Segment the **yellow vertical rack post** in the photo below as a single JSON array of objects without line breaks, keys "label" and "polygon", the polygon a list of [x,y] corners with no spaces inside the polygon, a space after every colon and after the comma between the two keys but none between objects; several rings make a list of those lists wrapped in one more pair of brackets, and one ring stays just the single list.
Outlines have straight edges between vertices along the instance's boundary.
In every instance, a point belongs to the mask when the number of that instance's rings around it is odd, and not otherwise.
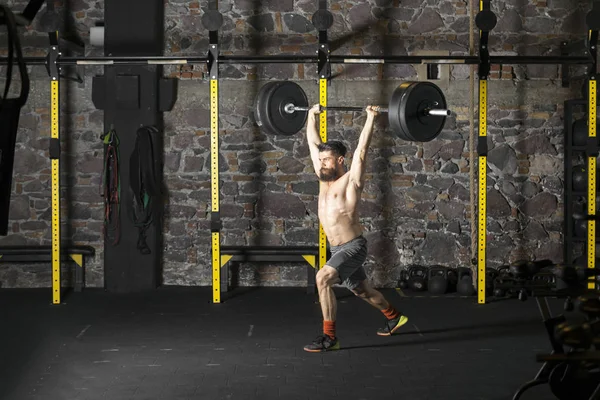
[{"label": "yellow vertical rack post", "polygon": [[[478,184],[478,197],[479,201],[478,214],[478,304],[484,304],[486,299],[486,284],[485,279],[486,273],[486,247],[487,189],[487,154],[480,152],[478,165],[479,169]],[[487,136],[487,80],[479,79],[479,133],[480,143],[486,140]]]},{"label": "yellow vertical rack post", "polygon": [[50,49],[48,63],[49,68],[51,104],[50,117],[51,136],[49,147],[49,156],[51,160],[51,202],[52,216],[51,226],[52,277],[52,304],[61,304],[61,242],[60,225],[61,221],[60,202],[60,131],[59,124],[60,104],[59,81],[59,70],[56,62],[60,54],[58,40],[58,32],[49,33]]},{"label": "yellow vertical rack post", "polygon": [[[478,218],[477,241],[478,245],[477,254],[477,298],[479,304],[485,304],[486,300],[486,269],[487,213],[487,154],[488,150],[487,141],[487,96],[488,90],[487,85],[491,64],[488,44],[489,30],[484,30],[480,28],[480,33],[479,50],[480,60],[478,72],[479,80],[479,101],[478,105],[479,115],[478,146],[477,144],[478,162]],[[490,0],[480,0],[479,6],[481,12],[491,10]]]},{"label": "yellow vertical rack post", "polygon": [[[327,107],[327,87],[331,76],[330,53],[327,30],[319,30],[318,35],[317,64],[317,71],[319,82],[319,104],[323,107]],[[318,270],[327,263],[327,238],[321,223],[319,221],[319,255]],[[320,135],[322,142],[327,142],[327,111],[323,110],[320,115],[319,119],[320,123]],[[327,10],[327,0],[319,0],[319,10]]]},{"label": "yellow vertical rack post", "polygon": [[[218,79],[212,79],[210,80],[211,128],[211,218],[215,219],[219,212],[219,160],[218,121]],[[220,234],[219,230],[212,230],[212,251],[213,285],[213,303],[221,303],[220,272],[221,267],[220,244]]]},{"label": "yellow vertical rack post", "polygon": [[[594,76],[588,80],[588,134],[590,138],[596,138],[597,112],[597,106],[596,102],[597,96],[596,86],[597,82]],[[593,216],[596,214],[596,197],[597,193],[596,186],[596,154],[588,155],[588,215]],[[588,219],[587,254],[587,262],[588,268],[595,268],[596,229],[595,224],[596,221],[592,218]],[[588,289],[595,289],[595,277],[588,279]]]},{"label": "yellow vertical rack post", "polygon": [[[319,222],[319,261],[318,266],[320,268],[326,264],[327,258],[327,238],[322,226]],[[321,106],[326,107],[327,105],[327,89],[328,79],[319,79],[319,94],[320,92],[319,101]],[[326,110],[323,110],[320,115],[319,121],[320,123],[320,136],[322,141],[325,142],[327,141],[327,114]]]},{"label": "yellow vertical rack post", "polygon": [[[211,139],[210,143],[211,163],[211,247],[212,255],[211,259],[212,271],[212,299],[213,303],[221,303],[221,267],[228,262],[222,259],[221,255],[220,238],[221,223],[220,218],[219,159],[219,97],[218,74],[218,31],[209,31],[208,71],[210,79],[210,129]],[[216,7],[216,2],[210,6]]]}]

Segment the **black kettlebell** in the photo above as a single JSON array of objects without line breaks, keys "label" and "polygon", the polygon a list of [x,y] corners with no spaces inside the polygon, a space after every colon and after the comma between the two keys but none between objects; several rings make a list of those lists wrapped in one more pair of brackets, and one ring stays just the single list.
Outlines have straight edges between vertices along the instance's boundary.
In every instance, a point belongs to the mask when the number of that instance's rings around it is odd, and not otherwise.
[{"label": "black kettlebell", "polygon": [[422,291],[426,290],[427,286],[427,269],[422,266],[411,266],[408,273],[410,278],[408,280],[410,288],[415,291]]},{"label": "black kettlebell", "polygon": [[499,272],[495,269],[490,267],[486,267],[486,295],[490,296],[493,294],[494,286],[495,279],[499,276]]},{"label": "black kettlebell", "polygon": [[458,275],[457,292],[461,295],[466,296],[470,296],[474,295],[476,291],[473,285],[472,276],[472,272],[470,268],[464,267],[458,267]]},{"label": "black kettlebell", "polygon": [[398,287],[402,289],[407,289],[409,286],[408,277],[409,279],[408,273],[409,272],[405,269],[400,272],[400,278],[398,282]]},{"label": "black kettlebell", "polygon": [[454,292],[457,290],[458,278],[458,272],[456,268],[447,268],[448,274],[447,272],[448,282],[448,287],[447,291],[450,292]]},{"label": "black kettlebell", "polygon": [[500,277],[504,277],[509,275],[510,273],[510,266],[508,265],[503,265],[499,267],[498,267],[497,271],[498,275],[496,276]]},{"label": "black kettlebell", "polygon": [[448,288],[448,272],[447,268],[443,266],[436,265],[431,267],[430,267],[428,275],[428,289],[430,293],[438,295],[446,293]]},{"label": "black kettlebell", "polygon": [[510,273],[514,278],[519,279],[523,279],[527,277],[529,273],[529,271],[528,260],[518,260],[510,264],[509,269]]}]

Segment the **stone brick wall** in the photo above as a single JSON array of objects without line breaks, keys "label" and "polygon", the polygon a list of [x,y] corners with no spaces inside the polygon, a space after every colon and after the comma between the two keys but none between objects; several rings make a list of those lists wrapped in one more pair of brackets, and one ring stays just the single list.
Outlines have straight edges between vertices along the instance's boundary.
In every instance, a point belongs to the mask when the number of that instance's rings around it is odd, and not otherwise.
[{"label": "stone brick wall", "polygon": [[[401,268],[409,264],[467,265],[472,256],[469,160],[469,66],[449,66],[449,82],[439,82],[453,111],[440,138],[427,144],[398,140],[380,117],[369,154],[368,181],[361,204],[363,223],[370,245],[367,269],[375,286],[394,286]],[[563,100],[579,97],[579,82],[566,89],[560,86],[560,65],[493,65],[489,86],[488,265],[495,266],[521,258],[549,258],[562,261],[563,127]],[[262,65],[222,65],[220,82],[221,198],[224,244],[307,245],[318,243],[317,186],[303,133],[293,137],[269,137],[258,130],[251,116],[252,103],[260,86],[271,79],[291,79],[300,83],[314,102],[319,97],[314,64],[266,64]],[[165,115],[165,178],[168,190],[165,225],[164,280],[166,284],[210,285],[210,134],[208,82],[204,65],[183,68],[166,68],[166,75],[180,78],[179,97],[174,109]],[[336,54],[413,54],[424,51],[444,51],[455,56],[469,54],[469,7],[466,1],[379,0],[371,1],[328,1],[336,22],[329,34]],[[102,201],[99,191],[102,162],[102,113],[91,103],[91,78],[103,69],[87,67],[84,85],[62,80],[61,114],[63,146],[63,239],[94,246],[98,253],[87,270],[87,285],[103,285],[102,238]],[[18,138],[10,234],[0,239],[0,244],[50,243],[50,163],[48,159],[49,117],[49,86],[44,67],[31,67],[32,85],[29,103],[24,107]],[[314,54],[317,37],[309,19],[318,3],[314,1],[219,1],[225,21],[220,38],[224,54]],[[585,34],[584,18],[589,2],[560,0],[525,3],[512,0],[492,3],[499,22],[490,39],[490,50],[496,54],[546,55],[558,53],[560,41],[581,40]],[[419,79],[417,65],[334,65],[335,78],[329,89],[329,103],[342,105],[385,104],[398,81]],[[166,54],[204,55],[209,41],[199,19],[206,2],[177,0],[166,2]],[[304,265],[243,265],[234,279],[241,285],[304,286]],[[103,19],[103,2],[92,0],[56,1],[65,27],[86,41],[90,27]],[[49,266],[0,266],[0,280],[4,287],[50,286]],[[360,113],[330,114],[328,138],[343,140],[353,152],[365,117]],[[27,55],[45,55],[46,40],[37,22],[22,32]],[[17,0],[8,3],[21,10],[26,1]],[[88,55],[101,54],[101,50],[90,48]]]}]

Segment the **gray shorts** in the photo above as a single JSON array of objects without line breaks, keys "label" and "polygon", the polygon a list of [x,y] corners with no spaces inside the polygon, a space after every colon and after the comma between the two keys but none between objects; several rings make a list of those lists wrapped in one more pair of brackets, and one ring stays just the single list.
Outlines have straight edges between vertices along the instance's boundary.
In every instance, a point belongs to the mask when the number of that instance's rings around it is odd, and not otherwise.
[{"label": "gray shorts", "polygon": [[325,264],[337,270],[340,278],[341,284],[351,290],[355,289],[362,281],[366,279],[366,274],[363,265],[367,256],[367,241],[362,235],[348,242],[338,246],[332,246],[330,249],[332,256]]}]

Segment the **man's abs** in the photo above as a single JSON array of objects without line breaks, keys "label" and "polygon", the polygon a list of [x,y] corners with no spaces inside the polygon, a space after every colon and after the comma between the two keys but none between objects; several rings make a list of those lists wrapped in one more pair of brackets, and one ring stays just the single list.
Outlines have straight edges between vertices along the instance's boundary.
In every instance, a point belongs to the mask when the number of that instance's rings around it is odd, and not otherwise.
[{"label": "man's abs", "polygon": [[355,217],[355,210],[353,210],[348,214],[336,207],[328,207],[325,203],[324,207],[320,207],[319,212],[320,221],[326,235],[331,245],[335,246],[343,244],[361,235],[362,233],[362,228]]},{"label": "man's abs", "polygon": [[347,242],[359,236],[362,232],[357,213],[358,194],[353,192],[348,192],[348,181],[345,176],[328,187],[325,185],[321,185],[319,198],[318,211],[320,221],[331,245],[339,245]]},{"label": "man's abs", "polygon": [[332,226],[328,226],[326,223],[322,223],[324,231],[330,244],[333,246],[338,246],[343,244],[349,242],[362,234],[362,227],[357,224],[336,224]]}]

